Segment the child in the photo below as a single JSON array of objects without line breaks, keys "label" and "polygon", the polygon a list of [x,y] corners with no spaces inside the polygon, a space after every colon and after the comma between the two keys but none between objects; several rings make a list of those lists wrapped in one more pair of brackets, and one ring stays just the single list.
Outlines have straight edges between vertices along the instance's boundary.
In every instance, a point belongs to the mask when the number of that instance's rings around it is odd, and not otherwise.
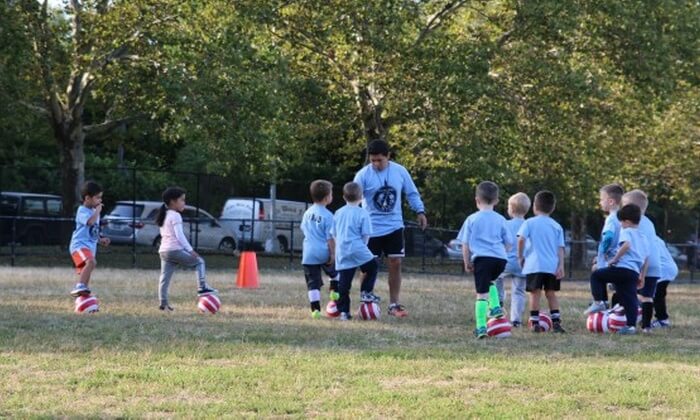
[{"label": "child", "polygon": [[640,190],[633,190],[623,195],[622,200],[622,205],[631,204],[636,204],[640,209],[642,215],[639,224],[639,231],[646,237],[649,248],[649,261],[648,270],[644,278],[644,284],[637,292],[640,296],[642,311],[642,332],[648,333],[651,332],[651,321],[653,314],[653,299],[655,292],[656,284],[659,279],[661,274],[660,263],[660,250],[655,240],[657,236],[654,225],[645,214],[648,204],[648,199],[646,194]]},{"label": "child", "polygon": [[91,181],[86,181],[81,188],[82,205],[78,208],[75,219],[76,227],[72,235],[69,250],[79,278],[78,282],[70,292],[70,296],[90,295],[89,285],[91,274],[96,266],[97,243],[107,247],[110,242],[109,238],[100,238],[100,216],[103,206],[102,202],[103,190],[98,183]]},{"label": "child", "polygon": [[158,251],[161,261],[161,273],[159,281],[159,294],[160,304],[159,309],[163,311],[173,311],[173,308],[169,305],[168,292],[171,278],[177,266],[196,268],[198,279],[198,295],[200,296],[217,292],[217,290],[209,287],[206,281],[205,265],[204,261],[192,247],[185,236],[182,228],[183,224],[181,213],[185,208],[186,191],[177,187],[170,187],[165,190],[162,195],[163,204],[159,210],[156,220],[156,224],[160,227],[161,243]]},{"label": "child", "polygon": [[[519,327],[523,324],[521,319],[522,313],[525,308],[526,296],[526,279],[522,272],[517,256],[516,247],[512,247],[508,253],[506,266],[503,274],[497,279],[496,283],[499,293],[499,299],[501,306],[503,306],[504,296],[504,279],[511,278],[511,294],[510,319],[513,327]],[[519,192],[509,198],[508,203],[508,214],[512,218],[505,223],[513,239],[515,238],[519,229],[525,221],[524,217],[528,212],[531,204],[530,200],[526,193]]]},{"label": "child", "polygon": [[656,320],[652,324],[652,328],[666,328],[670,326],[669,316],[667,312],[666,299],[667,288],[670,282],[674,281],[678,273],[678,267],[671,255],[664,241],[657,236],[655,239],[657,247],[660,251],[660,278],[657,283],[656,290],[654,296],[654,309]]},{"label": "child", "polygon": [[476,188],[475,199],[478,211],[467,217],[457,237],[463,244],[463,259],[466,271],[474,273],[475,286],[476,290],[475,315],[476,327],[474,334],[477,339],[481,339],[487,336],[486,324],[488,311],[488,317],[501,318],[505,315],[500,305],[497,288],[494,282],[502,273],[507,261],[506,253],[513,244],[513,240],[506,226],[506,219],[492,209],[498,203],[499,189],[497,185],[490,181],[483,181]]},{"label": "child", "polygon": [[617,212],[620,207],[621,201],[624,191],[620,185],[616,184],[610,184],[601,188],[599,192],[600,201],[599,202],[601,209],[607,214],[604,225],[601,232],[601,239],[598,250],[598,253],[594,262],[594,269],[603,268],[607,266],[607,260],[611,258],[616,254],[619,241],[619,236],[621,228],[620,222],[617,218]]},{"label": "child", "polygon": [[643,213],[636,204],[626,204],[617,212],[622,228],[620,235],[619,248],[615,256],[607,261],[607,266],[593,272],[590,279],[592,296],[594,301],[584,313],[588,314],[606,310],[605,292],[606,284],[611,283],[615,285],[616,292],[620,297],[620,302],[624,306],[627,325],[618,330],[618,334],[629,335],[637,333],[635,328],[638,309],[638,302],[636,294],[637,287],[643,285],[648,265],[649,245],[645,236],[638,227]]},{"label": "child", "polygon": [[365,275],[361,285],[361,301],[379,302],[379,298],[374,294],[373,290],[377,275],[378,266],[373,254],[368,248],[367,243],[371,234],[371,225],[369,215],[365,209],[359,206],[362,199],[362,189],[358,183],[350,182],[344,185],[343,194],[346,204],[336,212],[331,232],[335,242],[335,267],[339,274],[337,307],[340,314],[340,319],[346,321],[351,319],[350,308],[350,294],[351,285],[355,272],[358,267]]},{"label": "child", "polygon": [[304,235],[302,256],[302,260],[311,310],[312,318],[317,319],[321,317],[320,296],[320,289],[323,284],[321,271],[325,272],[330,278],[331,300],[338,300],[337,286],[338,282],[337,273],[334,268],[335,250],[334,242],[330,233],[333,223],[333,215],[326,207],[332,200],[332,184],[325,180],[314,180],[310,186],[310,194],[314,204],[306,210],[302,218],[301,229]]},{"label": "child", "polygon": [[554,332],[566,333],[561,324],[560,308],[556,292],[560,290],[561,279],[564,275],[564,252],[565,246],[563,230],[561,226],[550,217],[556,206],[556,199],[553,193],[549,191],[540,191],[535,195],[534,204],[534,217],[525,221],[518,232],[518,259],[522,268],[522,273],[526,276],[527,282],[526,290],[530,293],[530,321],[532,331],[536,333],[544,332],[544,328],[539,323],[540,302],[541,290],[544,289],[550,311]]}]

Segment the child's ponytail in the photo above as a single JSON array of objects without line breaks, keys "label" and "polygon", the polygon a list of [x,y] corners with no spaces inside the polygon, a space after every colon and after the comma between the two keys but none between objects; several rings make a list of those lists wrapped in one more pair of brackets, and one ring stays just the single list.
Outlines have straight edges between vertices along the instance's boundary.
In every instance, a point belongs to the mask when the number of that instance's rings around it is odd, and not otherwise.
[{"label": "child's ponytail", "polygon": [[162,197],[163,204],[159,209],[156,219],[156,224],[160,227],[162,227],[164,223],[170,202],[176,200],[187,193],[184,189],[177,187],[169,187],[163,192]]}]

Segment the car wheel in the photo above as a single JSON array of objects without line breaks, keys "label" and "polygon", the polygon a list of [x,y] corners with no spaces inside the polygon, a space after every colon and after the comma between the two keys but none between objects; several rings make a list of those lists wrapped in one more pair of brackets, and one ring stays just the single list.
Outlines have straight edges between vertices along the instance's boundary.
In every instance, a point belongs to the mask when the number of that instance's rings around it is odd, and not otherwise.
[{"label": "car wheel", "polygon": [[279,249],[284,253],[288,253],[289,252],[289,248],[286,237],[280,236],[277,238],[278,240]]},{"label": "car wheel", "polygon": [[222,239],[218,247],[219,250],[224,252],[227,253],[233,253],[233,252],[236,248],[236,244],[234,240],[230,238],[226,238]]}]

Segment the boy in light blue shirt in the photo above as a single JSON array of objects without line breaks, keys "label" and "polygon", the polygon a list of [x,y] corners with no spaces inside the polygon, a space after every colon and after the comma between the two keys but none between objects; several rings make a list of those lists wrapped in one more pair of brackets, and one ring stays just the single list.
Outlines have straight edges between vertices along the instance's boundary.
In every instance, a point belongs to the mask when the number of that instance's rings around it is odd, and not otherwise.
[{"label": "boy in light blue shirt", "polygon": [[536,333],[544,332],[544,328],[539,324],[540,302],[541,292],[544,288],[555,333],[566,333],[561,324],[560,308],[556,292],[560,290],[561,279],[564,275],[564,251],[565,247],[563,230],[561,226],[550,217],[556,206],[556,199],[553,193],[549,191],[540,191],[535,195],[534,204],[535,217],[529,219],[524,222],[518,232],[518,258],[527,282],[526,290],[530,293],[530,329]]},{"label": "boy in light blue shirt", "polygon": [[304,235],[302,256],[302,260],[310,305],[312,318],[317,319],[321,318],[320,289],[323,285],[322,272],[330,277],[330,300],[338,300],[337,290],[338,278],[334,267],[335,251],[335,245],[331,233],[333,222],[333,214],[325,207],[332,202],[332,183],[325,180],[314,180],[310,186],[310,194],[314,204],[306,210],[302,218],[301,229]]},{"label": "boy in light blue shirt", "polygon": [[497,185],[490,181],[483,181],[477,186],[475,200],[479,210],[467,217],[457,237],[462,243],[465,271],[474,273],[474,278],[476,291],[475,314],[476,327],[474,334],[478,340],[487,337],[487,317],[499,318],[504,317],[504,312],[500,305],[497,287],[494,282],[501,274],[506,266],[507,258],[506,253],[513,244],[513,240],[506,226],[505,218],[493,210],[498,201],[499,189]]},{"label": "boy in light blue shirt", "polygon": [[667,289],[670,282],[674,281],[678,273],[678,266],[671,255],[665,242],[657,236],[655,237],[656,245],[660,251],[660,278],[657,283],[654,298],[654,310],[656,319],[652,324],[652,328],[665,328],[670,327],[669,315],[667,311],[666,299]]},{"label": "boy in light blue shirt", "polygon": [[369,215],[365,209],[359,206],[362,198],[362,188],[356,182],[350,182],[344,185],[343,194],[346,204],[335,213],[334,222],[331,233],[335,241],[335,267],[339,274],[337,309],[340,313],[340,320],[351,320],[350,307],[351,302],[349,294],[355,273],[358,267],[364,275],[361,285],[361,300],[365,302],[378,302],[379,298],[373,293],[374,286],[377,276],[378,266],[374,256],[367,246],[368,241],[372,231]]},{"label": "boy in light blue shirt", "polygon": [[636,334],[636,320],[639,306],[636,293],[636,289],[644,284],[648,265],[649,247],[648,241],[644,234],[640,231],[639,226],[642,214],[640,207],[634,204],[625,204],[618,212],[618,218],[621,222],[622,228],[618,250],[615,256],[607,261],[607,267],[594,271],[590,277],[591,290],[594,301],[584,313],[588,314],[607,310],[605,289],[607,283],[613,283],[617,293],[620,297],[620,303],[625,307],[626,326],[618,330],[618,334],[625,335]]},{"label": "boy in light blue shirt", "polygon": [[617,211],[619,210],[624,190],[619,184],[609,184],[602,187],[599,192],[599,204],[601,208],[607,215],[601,233],[601,239],[598,249],[598,253],[594,262],[593,270],[606,267],[607,265],[607,260],[612,258],[616,254],[619,242],[619,236],[621,229],[621,225],[617,217]]}]

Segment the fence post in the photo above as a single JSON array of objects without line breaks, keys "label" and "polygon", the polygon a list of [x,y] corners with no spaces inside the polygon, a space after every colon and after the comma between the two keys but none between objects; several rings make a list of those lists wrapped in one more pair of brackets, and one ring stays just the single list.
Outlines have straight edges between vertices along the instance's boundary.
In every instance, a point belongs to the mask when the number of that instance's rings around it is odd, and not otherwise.
[{"label": "fence post", "polygon": [[132,244],[131,248],[132,259],[131,264],[132,268],[136,268],[136,219],[136,181],[136,168],[135,165],[132,169]]},{"label": "fence post", "polygon": [[427,236],[425,230],[421,230],[423,239],[422,242],[422,255],[421,272],[425,274],[426,259],[426,255]]}]

